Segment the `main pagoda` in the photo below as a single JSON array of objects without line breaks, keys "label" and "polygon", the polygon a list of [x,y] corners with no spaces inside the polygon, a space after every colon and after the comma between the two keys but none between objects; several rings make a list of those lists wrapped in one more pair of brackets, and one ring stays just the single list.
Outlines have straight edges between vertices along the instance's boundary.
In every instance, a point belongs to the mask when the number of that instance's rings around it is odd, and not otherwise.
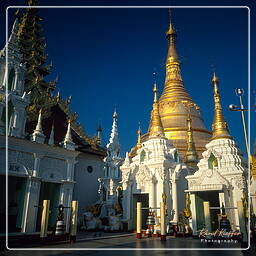
[{"label": "main pagoda", "polygon": [[[187,148],[187,117],[190,116],[191,120],[191,128],[193,131],[193,137],[195,144],[196,151],[199,157],[205,149],[205,144],[208,143],[212,133],[206,129],[199,106],[194,102],[185,88],[181,73],[180,60],[176,50],[176,40],[177,34],[173,26],[172,22],[170,22],[170,26],[168,32],[166,33],[169,45],[169,47],[166,62],[166,75],[164,89],[159,101],[159,112],[165,135],[179,151],[182,157],[186,154]],[[142,142],[148,135],[148,134],[142,135]]]}]

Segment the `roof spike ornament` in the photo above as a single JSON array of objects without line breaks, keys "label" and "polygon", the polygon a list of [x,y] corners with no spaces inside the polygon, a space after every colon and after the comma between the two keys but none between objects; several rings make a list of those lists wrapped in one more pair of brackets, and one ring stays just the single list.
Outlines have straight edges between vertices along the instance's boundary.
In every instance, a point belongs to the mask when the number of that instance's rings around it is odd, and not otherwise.
[{"label": "roof spike ornament", "polygon": [[232,138],[230,135],[227,123],[225,120],[220,101],[220,95],[218,87],[219,81],[219,80],[217,77],[215,72],[214,71],[212,82],[214,89],[214,119],[212,125],[212,140],[216,139],[225,138]]},{"label": "roof spike ornament", "polygon": [[68,121],[68,125],[67,132],[64,139],[63,143],[63,147],[69,150],[75,150],[75,144],[72,139],[71,128],[71,121],[70,118]]},{"label": "roof spike ornament", "polygon": [[31,140],[38,143],[44,143],[45,139],[45,135],[43,134],[42,125],[42,107],[39,111],[39,114],[37,124],[35,129],[31,137]]},{"label": "roof spike ornament", "polygon": [[160,116],[159,115],[159,108],[157,94],[158,90],[157,87],[156,82],[154,82],[154,86],[153,90],[154,96],[154,100],[152,108],[153,108],[151,112],[151,118],[149,128],[149,136],[164,136],[164,132]]},{"label": "roof spike ornament", "polygon": [[195,145],[193,138],[193,133],[191,125],[192,120],[190,114],[188,114],[187,123],[187,150],[185,154],[185,163],[188,165],[192,167],[196,167],[196,165],[198,162],[198,158],[196,150]]},{"label": "roof spike ornament", "polygon": [[50,135],[48,142],[49,145],[54,145],[54,125],[53,123]]}]

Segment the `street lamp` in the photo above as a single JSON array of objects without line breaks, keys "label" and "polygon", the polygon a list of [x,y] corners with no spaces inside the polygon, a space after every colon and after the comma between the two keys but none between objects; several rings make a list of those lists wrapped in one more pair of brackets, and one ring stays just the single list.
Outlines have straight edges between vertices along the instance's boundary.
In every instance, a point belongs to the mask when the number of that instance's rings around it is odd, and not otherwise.
[{"label": "street lamp", "polygon": [[240,108],[233,104],[229,105],[229,109],[232,111],[240,111],[241,113],[243,126],[244,132],[245,141],[246,145],[246,149],[247,151],[248,157],[250,157],[250,153],[249,150],[247,134],[246,130],[246,126],[244,114],[244,111],[248,111],[248,109],[245,109],[243,105],[242,98],[243,94],[244,96],[244,90],[242,88],[238,88],[234,90],[236,94],[239,98],[240,100]]}]

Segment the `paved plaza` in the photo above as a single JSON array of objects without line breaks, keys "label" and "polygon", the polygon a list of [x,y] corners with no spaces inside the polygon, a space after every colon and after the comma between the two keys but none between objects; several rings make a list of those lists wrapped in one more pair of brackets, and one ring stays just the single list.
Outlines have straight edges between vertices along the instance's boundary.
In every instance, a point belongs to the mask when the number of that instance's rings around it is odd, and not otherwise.
[{"label": "paved plaza", "polygon": [[[140,256],[163,255],[172,255],[183,256],[190,255],[194,256],[201,255],[213,256],[214,255],[240,256],[255,255],[255,249],[250,251],[240,251],[238,245],[233,245],[237,248],[228,251],[226,250],[212,250],[212,247],[208,247],[198,239],[188,238],[179,238],[167,237],[167,242],[161,242],[159,238],[144,238],[140,240],[136,239],[135,234],[127,234],[123,235],[109,235],[107,238],[103,236],[103,238],[98,237],[96,238],[79,238],[76,243],[72,244],[66,243],[60,243],[56,245],[45,246],[34,248],[30,250],[8,251],[2,253],[3,256],[41,256],[55,255],[59,256],[78,255],[91,255],[95,256],[116,255],[133,255]],[[174,248],[185,248],[185,250],[175,250]],[[171,250],[164,250],[167,248],[172,248]],[[146,249],[144,250],[135,250],[137,249]],[[64,248],[62,249],[58,250],[58,248]],[[162,248],[159,250],[156,248]],[[218,249],[223,249],[223,247]],[[201,248],[201,250],[196,248]]]}]

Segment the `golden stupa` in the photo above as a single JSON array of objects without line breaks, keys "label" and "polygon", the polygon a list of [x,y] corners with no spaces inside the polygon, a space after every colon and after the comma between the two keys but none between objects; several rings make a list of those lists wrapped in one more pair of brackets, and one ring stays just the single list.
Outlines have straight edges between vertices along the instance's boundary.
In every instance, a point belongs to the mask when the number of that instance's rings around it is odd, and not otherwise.
[{"label": "golden stupa", "polygon": [[[177,34],[171,22],[170,23],[170,28],[166,34],[168,39],[169,45],[168,53],[166,61],[166,78],[163,92],[159,100],[159,113],[164,130],[165,136],[172,141],[173,144],[179,151],[183,159],[187,149],[187,117],[190,116],[191,120],[191,127],[193,131],[193,137],[197,154],[199,158],[201,158],[202,152],[205,151],[205,144],[209,142],[211,138],[211,132],[206,129],[199,106],[194,102],[184,87],[184,83],[181,75],[180,62],[176,49],[176,38]],[[142,141],[146,140],[149,135],[148,133],[141,137]]]}]

